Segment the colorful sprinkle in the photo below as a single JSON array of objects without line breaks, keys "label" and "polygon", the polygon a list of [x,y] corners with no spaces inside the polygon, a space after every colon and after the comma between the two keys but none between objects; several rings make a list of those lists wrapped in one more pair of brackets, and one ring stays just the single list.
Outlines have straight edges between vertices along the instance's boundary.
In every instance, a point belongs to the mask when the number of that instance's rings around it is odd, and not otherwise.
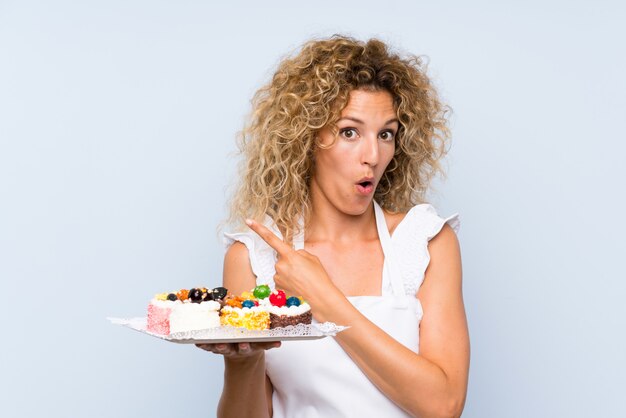
[{"label": "colorful sprinkle", "polygon": [[252,292],[244,291],[241,295],[241,297],[247,300],[251,300],[251,301],[255,299],[255,297]]},{"label": "colorful sprinkle", "polygon": [[184,301],[188,299],[189,291],[186,289],[181,289],[176,294],[179,300]]},{"label": "colorful sprinkle", "polygon": [[256,287],[255,287],[253,291],[254,296],[259,299],[264,299],[268,297],[270,295],[271,291],[268,285],[260,285]]},{"label": "colorful sprinkle", "polygon": [[228,292],[226,288],[222,287],[217,287],[212,290],[213,295],[213,299],[216,300],[224,299],[226,297],[227,293]]}]

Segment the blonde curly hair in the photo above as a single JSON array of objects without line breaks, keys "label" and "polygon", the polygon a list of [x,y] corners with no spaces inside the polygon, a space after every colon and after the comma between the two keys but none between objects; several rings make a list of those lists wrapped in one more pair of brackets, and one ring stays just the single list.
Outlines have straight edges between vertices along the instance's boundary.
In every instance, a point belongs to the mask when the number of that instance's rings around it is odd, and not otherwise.
[{"label": "blonde curly hair", "polygon": [[316,135],[321,128],[328,126],[337,132],[335,125],[353,90],[387,91],[392,95],[400,126],[396,136],[395,153],[377,187],[374,197],[383,208],[391,212],[402,212],[423,201],[432,179],[437,174],[445,175],[439,161],[447,152],[447,143],[450,135],[447,120],[449,108],[441,103],[435,89],[426,74],[426,66],[420,57],[411,55],[404,58],[391,51],[385,43],[375,38],[364,42],[343,35],[334,35],[328,39],[312,40],[304,44],[299,53],[282,61],[270,82],[258,90],[252,100],[253,109],[249,121],[240,133],[238,144],[240,152],[244,157],[240,169],[239,184],[231,200],[229,223],[241,227],[245,217],[262,221],[267,214],[273,220],[287,242],[292,242],[294,234],[299,232],[298,220],[304,215],[305,224],[310,214],[310,181],[313,170],[315,148],[320,146]]}]

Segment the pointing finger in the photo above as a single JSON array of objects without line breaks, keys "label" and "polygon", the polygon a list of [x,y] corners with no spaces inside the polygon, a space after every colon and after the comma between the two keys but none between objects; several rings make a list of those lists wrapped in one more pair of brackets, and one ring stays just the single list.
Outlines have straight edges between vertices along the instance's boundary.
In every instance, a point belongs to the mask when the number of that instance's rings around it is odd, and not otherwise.
[{"label": "pointing finger", "polygon": [[271,247],[278,252],[279,255],[284,255],[294,250],[283,241],[269,229],[263,225],[251,219],[247,219],[246,224],[255,232]]}]

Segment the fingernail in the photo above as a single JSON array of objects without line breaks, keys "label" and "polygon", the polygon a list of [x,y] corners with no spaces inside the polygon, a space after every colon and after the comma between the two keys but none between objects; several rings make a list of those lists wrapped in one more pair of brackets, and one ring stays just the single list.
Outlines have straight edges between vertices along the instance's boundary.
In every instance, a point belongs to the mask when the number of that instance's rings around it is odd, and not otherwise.
[{"label": "fingernail", "polygon": [[245,222],[248,226],[251,226],[253,222],[251,219],[246,219]]}]

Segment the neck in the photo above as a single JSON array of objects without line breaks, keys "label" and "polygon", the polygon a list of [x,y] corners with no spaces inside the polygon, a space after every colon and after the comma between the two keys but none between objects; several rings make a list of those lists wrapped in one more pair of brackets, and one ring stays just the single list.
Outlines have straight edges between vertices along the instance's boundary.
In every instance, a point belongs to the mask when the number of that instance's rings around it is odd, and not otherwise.
[{"label": "neck", "polygon": [[331,242],[339,244],[354,242],[356,240],[369,240],[378,238],[373,202],[370,202],[362,213],[358,214],[352,214],[346,213],[332,204],[323,196],[318,196],[314,193],[311,197],[311,216],[305,234],[305,240],[310,243],[317,242]]}]

